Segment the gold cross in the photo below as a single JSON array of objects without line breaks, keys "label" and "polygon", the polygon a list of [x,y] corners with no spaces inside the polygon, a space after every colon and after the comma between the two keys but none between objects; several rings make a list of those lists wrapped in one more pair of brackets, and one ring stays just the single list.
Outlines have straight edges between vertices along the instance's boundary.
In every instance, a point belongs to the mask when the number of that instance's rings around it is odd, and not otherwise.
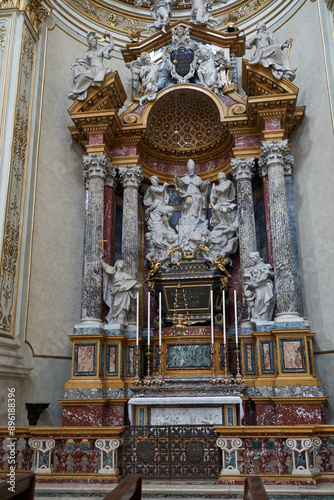
[{"label": "gold cross", "polygon": [[102,243],[102,251],[104,254],[104,243],[108,241],[108,240],[103,239],[103,236],[101,240],[99,240],[97,241]]}]

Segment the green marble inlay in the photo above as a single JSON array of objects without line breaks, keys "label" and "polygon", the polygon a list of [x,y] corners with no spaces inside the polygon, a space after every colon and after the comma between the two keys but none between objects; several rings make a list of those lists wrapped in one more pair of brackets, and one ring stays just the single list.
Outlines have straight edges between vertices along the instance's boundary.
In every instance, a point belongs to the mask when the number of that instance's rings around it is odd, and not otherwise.
[{"label": "green marble inlay", "polygon": [[210,359],[210,345],[205,345],[188,345],[168,346],[168,368],[207,368],[211,366]]}]

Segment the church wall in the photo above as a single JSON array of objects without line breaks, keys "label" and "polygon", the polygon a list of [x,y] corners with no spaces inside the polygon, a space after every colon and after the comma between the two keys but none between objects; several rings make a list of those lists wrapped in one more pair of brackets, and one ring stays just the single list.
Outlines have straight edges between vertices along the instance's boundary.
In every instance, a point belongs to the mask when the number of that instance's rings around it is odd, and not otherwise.
[{"label": "church wall", "polygon": [[[276,36],[283,42],[290,37],[294,38],[290,56],[292,67],[297,69],[295,83],[300,88],[298,103],[306,106],[305,116],[301,124],[291,136],[291,152],[295,158],[294,175],[294,195],[304,298],[304,314],[310,322],[311,330],[317,333],[315,340],[315,352],[334,350],[334,343],[332,305],[332,298],[334,267],[334,233],[332,229],[334,213],[334,186],[331,172],[334,159],[333,136],[333,124],[330,111],[330,104],[326,78],[326,70],[317,3],[306,2],[293,18],[275,32]],[[325,394],[331,396],[327,414],[329,423],[334,421],[332,373],[328,370],[334,361],[334,353],[315,355],[319,378],[323,379]]]},{"label": "church wall", "polygon": [[[27,424],[26,402],[51,402],[49,409],[43,412],[37,425],[61,425],[61,405],[56,400],[63,397],[65,381],[70,377],[72,345],[68,338],[74,327],[80,320],[84,234],[85,194],[82,172],[82,162],[81,157],[84,152],[72,138],[67,127],[72,124],[67,110],[73,102],[66,97],[70,89],[68,68],[75,60],[83,55],[87,47],[84,40],[79,41],[77,36],[66,32],[52,19],[48,19],[45,65],[45,72],[39,76],[45,79],[42,98],[41,129],[40,137],[35,139],[35,146],[38,150],[35,198],[34,206],[30,206],[33,218],[32,242],[31,255],[27,260],[25,273],[31,277],[26,281],[28,300],[25,331],[20,332],[24,355],[26,365],[32,367],[32,372],[22,385],[19,420],[21,424]],[[119,70],[126,93],[130,94],[129,72],[126,68],[119,52],[113,52],[113,59],[104,63],[108,67]]]}]

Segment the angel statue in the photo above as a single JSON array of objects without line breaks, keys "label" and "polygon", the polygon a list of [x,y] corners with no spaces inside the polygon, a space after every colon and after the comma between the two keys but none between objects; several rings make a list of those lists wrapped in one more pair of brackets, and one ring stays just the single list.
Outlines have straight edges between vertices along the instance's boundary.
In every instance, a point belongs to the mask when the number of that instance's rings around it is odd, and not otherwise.
[{"label": "angel statue", "polygon": [[245,269],[243,275],[243,279],[246,302],[247,300],[249,315],[252,320],[265,321],[271,321],[275,303],[273,288],[273,283],[274,273],[270,264],[265,264],[258,252],[251,252],[249,255],[253,265]]},{"label": "angel statue", "polygon": [[128,315],[130,311],[132,303],[135,300],[137,292],[141,287],[140,283],[127,273],[124,270],[124,261],[118,260],[113,267],[109,265],[102,259],[101,260],[103,271],[103,298],[105,302],[110,308],[106,318],[107,323],[126,325],[128,324]]},{"label": "angel statue", "polygon": [[95,32],[92,31],[87,34],[88,49],[85,53],[82,59],[77,59],[75,63],[71,65],[69,69],[70,77],[70,84],[72,89],[69,93],[67,97],[73,100],[84,100],[87,96],[87,90],[92,86],[100,86],[102,83],[106,75],[113,71],[110,69],[106,69],[103,64],[103,59],[112,59],[110,54],[114,48],[114,41],[112,36],[109,32],[105,32],[105,40],[109,39],[109,43],[107,47],[103,47],[99,46],[97,37]]},{"label": "angel statue", "polygon": [[[153,4],[151,5],[150,10],[151,14],[155,21],[154,20],[153,26],[157,31],[161,30],[166,34],[166,28],[169,24],[169,18],[172,13],[172,9],[174,0],[154,0]],[[141,7],[145,3],[147,3],[147,0],[137,0],[135,4],[136,6]]]},{"label": "angel statue", "polygon": [[[192,0],[192,8],[190,22],[195,23],[193,24],[208,26],[214,29],[219,23],[215,18],[210,15],[210,12],[212,9],[213,0]],[[220,3],[226,4],[228,0],[220,0]]]},{"label": "angel statue", "polygon": [[229,69],[233,69],[235,67],[227,59],[222,51],[218,50],[215,54],[210,46],[201,44],[196,51],[196,54],[201,61],[197,70],[197,74],[201,84],[205,87],[209,89],[218,94],[220,89],[224,86],[224,82],[219,80],[218,75],[219,66]]},{"label": "angel statue", "polygon": [[271,69],[272,74],[279,80],[283,77],[285,77],[291,81],[295,80],[295,73],[291,66],[288,58],[283,51],[284,48],[289,48],[289,42],[280,43],[276,37],[271,33],[267,33],[266,25],[261,21],[256,27],[257,33],[253,37],[246,41],[246,48],[250,49],[255,45],[255,52],[249,60],[249,64],[260,64]]},{"label": "angel statue", "polygon": [[139,100],[141,106],[146,103],[155,99],[158,91],[158,82],[160,69],[159,65],[151,61],[151,55],[147,52],[142,52],[140,56],[136,60],[126,64],[129,69],[131,69],[133,86],[138,96],[139,90],[141,96]]},{"label": "angel statue", "polygon": [[145,214],[145,218],[147,222],[148,231],[161,231],[165,232],[172,231],[169,221],[173,215],[174,209],[173,207],[168,205],[169,201],[169,195],[167,191],[169,184],[165,182],[163,185],[159,185],[159,178],[155,176],[150,177],[151,184],[146,191],[143,202],[147,207]]}]

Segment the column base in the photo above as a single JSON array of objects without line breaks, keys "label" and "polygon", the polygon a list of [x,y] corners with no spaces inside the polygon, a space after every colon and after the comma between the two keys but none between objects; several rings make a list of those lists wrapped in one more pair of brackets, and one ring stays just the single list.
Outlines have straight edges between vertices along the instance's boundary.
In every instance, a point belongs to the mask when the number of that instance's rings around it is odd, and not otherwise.
[{"label": "column base", "polygon": [[278,313],[275,318],[275,323],[303,323],[305,326],[305,319],[299,316],[300,315],[296,312],[286,312],[282,313]]},{"label": "column base", "polygon": [[88,319],[81,319],[79,324],[74,326],[76,327],[74,328],[100,328],[102,325],[102,323],[100,319],[92,319],[86,318]]}]

